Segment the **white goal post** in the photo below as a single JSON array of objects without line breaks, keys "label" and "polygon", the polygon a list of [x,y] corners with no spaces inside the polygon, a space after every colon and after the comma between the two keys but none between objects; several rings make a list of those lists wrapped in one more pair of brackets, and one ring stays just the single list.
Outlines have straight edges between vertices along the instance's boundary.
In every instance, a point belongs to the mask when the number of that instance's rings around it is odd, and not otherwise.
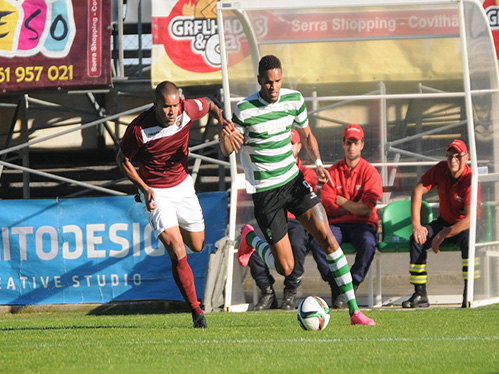
[{"label": "white goal post", "polygon": [[[445,158],[445,147],[453,138],[461,138],[468,144],[472,174],[472,217],[470,231],[470,259],[479,258],[477,262],[469,260],[468,274],[481,274],[480,278],[468,277],[468,300],[471,307],[499,302],[499,107],[497,58],[487,17],[479,0],[384,0],[377,2],[369,0],[312,0],[308,1],[286,0],[218,0],[217,15],[221,57],[224,109],[229,117],[235,103],[259,89],[256,79],[259,58],[267,54],[276,54],[283,62],[283,87],[298,89],[305,97],[311,126],[318,140],[323,161],[332,164],[343,157],[340,145],[342,129],[347,124],[355,122],[364,128],[366,139],[363,157],[378,166],[385,190],[381,205],[394,200],[410,198],[410,190],[430,162],[436,162]],[[244,177],[233,153],[230,157],[232,179],[230,205],[227,277],[225,293],[225,310],[230,311],[245,310],[244,306],[232,305],[232,278],[238,236],[241,227],[253,219],[251,200],[244,192]]]}]

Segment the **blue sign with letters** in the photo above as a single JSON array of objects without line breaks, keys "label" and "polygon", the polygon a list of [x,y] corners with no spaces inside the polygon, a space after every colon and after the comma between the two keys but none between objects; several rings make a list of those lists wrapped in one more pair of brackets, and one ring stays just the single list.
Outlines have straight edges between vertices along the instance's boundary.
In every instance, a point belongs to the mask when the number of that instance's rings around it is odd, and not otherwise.
[{"label": "blue sign with letters", "polygon": [[[172,276],[170,258],[164,247],[154,236],[143,211],[143,205],[135,202],[132,196],[117,197],[45,200],[0,200],[0,304],[9,305],[76,303],[103,303],[119,300],[183,300]],[[224,235],[227,222],[227,192],[198,194],[205,221],[205,249],[199,253],[188,252],[188,261],[193,271],[198,298],[202,298],[209,253],[215,249],[214,243]]]}]

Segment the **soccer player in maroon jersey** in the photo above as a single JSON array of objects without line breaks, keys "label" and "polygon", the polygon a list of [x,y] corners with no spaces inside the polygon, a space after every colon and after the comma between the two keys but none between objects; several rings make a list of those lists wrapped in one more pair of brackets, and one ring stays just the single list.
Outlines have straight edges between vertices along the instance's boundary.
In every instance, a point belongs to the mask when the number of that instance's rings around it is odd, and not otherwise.
[{"label": "soccer player in maroon jersey", "polygon": [[[193,318],[194,328],[207,328],[203,312],[197,299],[193,274],[187,260],[185,244],[196,253],[204,248],[205,232],[204,221],[201,208],[195,192],[193,181],[187,170],[189,132],[192,122],[200,119],[210,112],[227,129],[231,129],[232,123],[225,120],[221,109],[210,98],[182,99],[176,84],[165,80],[156,87],[153,107],[138,116],[128,127],[121,142],[117,158],[117,162],[124,174],[136,185],[148,219],[155,234],[165,247],[171,259],[173,276],[178,287],[185,300],[190,306]],[[135,157],[139,163],[138,172],[131,161]]]}]

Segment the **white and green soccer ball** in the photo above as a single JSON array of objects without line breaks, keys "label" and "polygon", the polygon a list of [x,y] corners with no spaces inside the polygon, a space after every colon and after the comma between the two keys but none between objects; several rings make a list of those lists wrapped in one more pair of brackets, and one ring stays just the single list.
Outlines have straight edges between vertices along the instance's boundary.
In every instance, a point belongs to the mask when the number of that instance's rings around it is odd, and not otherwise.
[{"label": "white and green soccer ball", "polygon": [[321,298],[317,296],[308,296],[299,304],[297,314],[297,318],[300,325],[304,330],[315,331],[320,331],[324,330],[327,326],[329,322],[330,317],[329,312],[329,308],[326,302]]}]

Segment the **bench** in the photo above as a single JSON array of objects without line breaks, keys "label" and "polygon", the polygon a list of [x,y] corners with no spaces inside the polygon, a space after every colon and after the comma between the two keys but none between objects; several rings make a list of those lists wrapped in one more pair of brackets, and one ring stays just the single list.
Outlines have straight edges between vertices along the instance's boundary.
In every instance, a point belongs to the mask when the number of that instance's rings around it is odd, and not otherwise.
[{"label": "bench", "polygon": [[[381,223],[382,230],[381,235],[382,239],[377,245],[377,251],[375,257],[376,285],[376,294],[374,297],[372,267],[369,271],[368,278],[368,304],[369,308],[382,306],[381,273],[381,254],[386,253],[409,253],[410,237],[412,234],[412,228],[410,208],[410,199],[390,202],[384,209],[382,214]],[[490,204],[484,203],[482,206],[483,210],[482,214],[485,214],[487,219],[487,227],[482,239],[483,242],[492,241],[492,209]],[[421,223],[426,224],[433,221],[433,213],[430,204],[423,199],[421,209]],[[460,247],[454,243],[446,243],[440,247],[440,251],[446,252],[453,251],[460,251]]]},{"label": "bench", "polygon": [[[377,250],[375,256],[376,288],[374,285],[373,272],[373,266],[370,267],[367,277],[368,291],[367,301],[369,308],[380,307],[382,303],[381,270],[381,254],[398,253],[409,253],[410,237],[412,234],[412,227],[410,209],[410,199],[390,202],[384,209],[381,218],[381,240],[377,245]],[[433,221],[433,214],[432,207],[427,201],[423,200],[421,208],[421,221],[423,225]],[[487,231],[483,241],[491,241],[492,225],[492,210],[490,204],[483,204],[484,212],[487,216]],[[341,245],[343,253],[347,255],[354,255],[357,249],[350,243],[344,241]],[[448,243],[441,246],[440,251],[445,252],[460,251],[460,247],[456,244],[452,243]],[[257,292],[255,283],[253,281],[253,299],[255,304],[257,299]]]}]

